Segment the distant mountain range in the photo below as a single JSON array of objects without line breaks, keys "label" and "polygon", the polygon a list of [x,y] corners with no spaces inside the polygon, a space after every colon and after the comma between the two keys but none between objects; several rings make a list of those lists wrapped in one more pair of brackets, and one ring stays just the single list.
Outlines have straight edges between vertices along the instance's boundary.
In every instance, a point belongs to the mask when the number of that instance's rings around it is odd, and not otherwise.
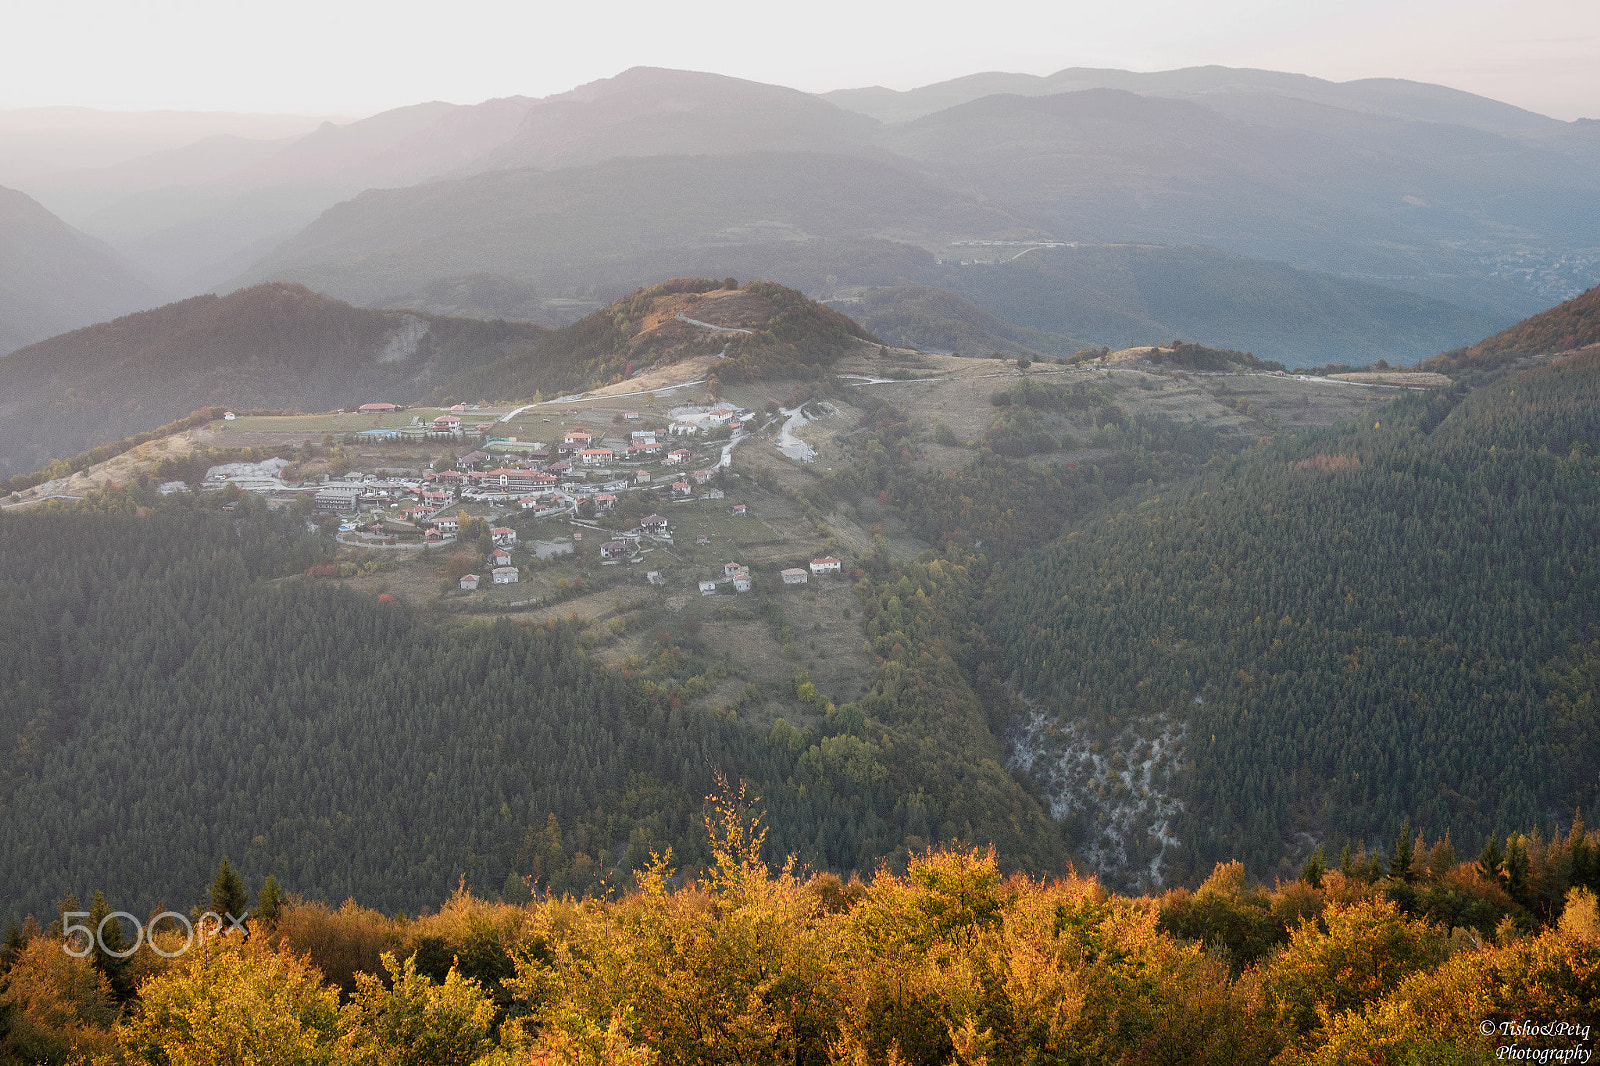
[{"label": "distant mountain range", "polygon": [[159,302],[163,298],[159,290],[137,277],[110,248],[65,224],[27,195],[12,189],[0,188],[0,355],[58,333]]},{"label": "distant mountain range", "polygon": [[1495,133],[1515,135],[1544,133],[1575,126],[1517,107],[1443,86],[1389,78],[1360,79],[1341,83],[1303,75],[1255,69],[1207,66],[1146,73],[1104,68],[1068,68],[1046,76],[999,72],[975,74],[906,91],[875,87],[841,90],[821,94],[823,99],[888,124],[906,122],[991,95],[1044,96],[1095,89],[1116,89],[1148,96],[1203,99],[1231,94],[1249,94],[1304,101],[1354,112],[1415,121],[1468,127]]},{"label": "distant mountain range", "polygon": [[[1180,330],[1205,343],[1240,349],[1291,344],[1262,354],[1284,359],[1413,361],[1466,342],[1585,289],[1600,277],[1600,139],[1589,122],[1565,123],[1445,87],[1382,79],[1342,83],[1273,72],[1210,67],[1150,74],[1073,69],[1047,77],[986,73],[905,92],[867,88],[819,95],[720,76],[640,67],[548,98],[509,97],[469,106],[430,102],[296,133],[258,116],[137,157],[44,173],[36,159],[24,187],[71,222],[106,240],[154,280],[178,293],[289,279],[358,303],[391,306],[479,275],[498,275],[536,296],[473,309],[560,324],[660,278],[688,272],[770,278],[825,299],[859,297],[859,289],[931,284],[1012,325],[1110,344],[1119,320]],[[1226,296],[1212,309],[1160,314],[1103,297],[1127,286],[1119,252],[1078,257],[1103,273],[1068,272],[1040,291],[1021,273],[986,270],[1025,252],[1029,243],[1157,246],[1142,251],[1152,308]],[[1322,305],[1277,300],[1184,278],[1196,247],[1257,261],[1245,274],[1282,277],[1284,266],[1314,274]],[[1098,312],[1067,321],[1017,320],[1014,308],[1051,301]],[[965,283],[939,268],[966,263],[984,277]],[[1264,306],[1276,312],[1269,329],[1252,316]]]}]

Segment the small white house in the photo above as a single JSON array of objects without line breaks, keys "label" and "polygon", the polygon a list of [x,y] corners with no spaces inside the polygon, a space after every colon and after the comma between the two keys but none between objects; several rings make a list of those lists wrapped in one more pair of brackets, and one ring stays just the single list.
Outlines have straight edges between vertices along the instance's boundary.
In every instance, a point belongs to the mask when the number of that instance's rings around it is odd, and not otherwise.
[{"label": "small white house", "polygon": [[740,503],[733,505],[730,509],[730,516],[741,516],[747,513],[747,505]]},{"label": "small white house", "polygon": [[841,571],[841,564],[839,560],[831,557],[824,557],[811,560],[810,565],[811,574],[836,573]]},{"label": "small white house", "polygon": [[698,584],[701,595],[712,595],[716,593],[716,582],[713,580],[701,580]]},{"label": "small white house", "polygon": [[670,465],[680,465],[688,462],[691,458],[691,453],[685,449],[679,449],[669,453],[665,461]]},{"label": "small white house", "polygon": [[501,548],[495,548],[491,554],[491,558],[495,566],[500,567],[508,566],[512,558],[511,553]]},{"label": "small white house", "polygon": [[493,580],[495,584],[516,583],[518,580],[518,569],[510,566],[496,567],[492,572],[493,574]]},{"label": "small white house", "polygon": [[735,562],[727,562],[724,568],[724,577],[732,577],[742,571],[746,571],[747,567],[743,564]]},{"label": "small white house", "polygon": [[737,592],[747,592],[751,591],[752,585],[752,580],[749,572],[741,572],[733,576],[733,583],[734,587]]},{"label": "small white house", "polygon": [[692,495],[692,486],[689,482],[679,481],[671,484],[671,491],[672,495],[686,497]]},{"label": "small white house", "polygon": [[647,580],[650,585],[657,586],[666,585],[666,580],[663,574],[659,571],[649,571],[646,576]]},{"label": "small white house", "polygon": [[618,540],[604,542],[599,548],[602,560],[611,560],[624,557],[628,552],[628,546],[625,542]]},{"label": "small white house", "polygon": [[477,590],[480,578],[478,574],[466,574],[460,580],[460,588],[464,591],[472,591]]},{"label": "small white house", "polygon": [[667,532],[668,526],[668,520],[662,516],[653,514],[641,520],[641,527],[645,532],[653,534],[663,534]]},{"label": "small white house", "polygon": [[231,411],[224,412],[223,419],[226,421],[232,421],[236,419],[236,414]]},{"label": "small white house", "polygon": [[493,543],[502,547],[514,545],[517,541],[517,534],[514,528],[507,527],[497,527],[490,530]]},{"label": "small white house", "polygon": [[806,570],[799,568],[792,568],[781,571],[782,580],[785,585],[795,585],[807,583],[809,575]]}]

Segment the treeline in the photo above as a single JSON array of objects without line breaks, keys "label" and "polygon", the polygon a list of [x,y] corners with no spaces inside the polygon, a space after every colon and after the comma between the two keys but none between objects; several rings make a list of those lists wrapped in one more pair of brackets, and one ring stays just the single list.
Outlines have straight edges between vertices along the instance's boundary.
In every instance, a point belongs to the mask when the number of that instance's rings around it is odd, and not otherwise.
[{"label": "treeline", "polygon": [[[1003,877],[991,851],[931,850],[912,857],[903,875],[880,869],[868,882],[809,872],[789,861],[776,875],[762,859],[763,832],[740,793],[725,792],[706,808],[708,862],[680,874],[669,852],[651,858],[635,891],[606,901],[547,896],[497,905],[458,890],[435,915],[389,917],[349,901],[340,909],[272,897],[244,934],[217,936],[188,947],[170,919],[128,959],[68,956],[61,926],[10,930],[0,960],[0,1052],[14,1062],[74,1061],[221,1064],[256,1060],[269,1046],[277,1061],[350,1064],[788,1064],[1128,1064],[1152,1061],[1225,1064],[1468,1063],[1586,1049],[1600,1020],[1600,917],[1592,891],[1571,887],[1550,913],[1532,919],[1509,899],[1500,875],[1434,846],[1376,882],[1359,870],[1308,869],[1300,879],[1266,888],[1247,882],[1238,863],[1220,865],[1200,888],[1132,898],[1110,894],[1093,878]],[[1493,923],[1489,929],[1421,914],[1404,899],[1444,886]],[[211,900],[231,892],[220,873]]]},{"label": "treeline", "polygon": [[1294,840],[1356,841],[1391,835],[1407,816],[1431,834],[1472,841],[1596,805],[1594,625],[1600,600],[1600,467],[1591,450],[1600,433],[1600,357],[1589,355],[1482,387],[1404,398],[1365,423],[1291,437],[1185,485],[1153,492],[999,568],[989,585],[990,637],[1004,653],[1003,674],[1047,713],[1039,764],[1070,758],[1085,743],[1113,744],[1128,729],[1179,736],[1187,754],[1174,876],[1191,880],[1222,858],[1238,857],[1257,875],[1288,871]]}]

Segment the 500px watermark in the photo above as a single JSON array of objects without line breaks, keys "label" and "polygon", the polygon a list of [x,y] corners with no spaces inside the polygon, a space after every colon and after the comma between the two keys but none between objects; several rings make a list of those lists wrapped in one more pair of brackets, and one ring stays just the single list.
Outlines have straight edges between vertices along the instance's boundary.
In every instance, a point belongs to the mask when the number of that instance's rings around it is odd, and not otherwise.
[{"label": "500px watermark", "polygon": [[[168,910],[152,916],[147,926],[131,913],[119,911],[106,914],[94,928],[75,920],[93,917],[89,911],[68,911],[63,913],[63,951],[76,958],[87,957],[97,946],[102,953],[117,958],[129,958],[139,949],[141,942],[146,943],[153,952],[166,958],[175,958],[188,950],[198,938],[202,940],[235,930],[245,931],[244,921],[248,918],[248,911],[236,918],[231,913],[219,915],[211,911],[204,912],[195,924],[187,916]],[[165,950],[155,939],[156,925],[166,919],[172,919],[181,924],[186,934],[182,946],[172,951]],[[136,931],[120,950],[115,950],[106,943],[105,929],[108,922],[127,918]],[[208,932],[208,921],[214,923]]]}]

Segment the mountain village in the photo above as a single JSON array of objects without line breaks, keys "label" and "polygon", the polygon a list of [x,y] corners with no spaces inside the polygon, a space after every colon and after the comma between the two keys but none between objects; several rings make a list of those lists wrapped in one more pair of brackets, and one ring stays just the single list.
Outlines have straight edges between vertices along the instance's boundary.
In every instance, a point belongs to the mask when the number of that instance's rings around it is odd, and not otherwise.
[{"label": "mountain village", "polygon": [[[796,412],[759,413],[725,401],[675,407],[665,416],[633,410],[593,413],[612,420],[553,425],[548,417],[538,418],[550,441],[532,441],[509,434],[509,424],[538,405],[526,405],[505,413],[462,403],[433,415],[385,402],[361,404],[354,413],[390,423],[344,435],[352,444],[442,445],[453,462],[424,470],[378,466],[289,482],[285,458],[219,465],[208,469],[200,491],[236,490],[261,495],[271,507],[299,507],[313,527],[336,531],[337,540],[351,548],[405,551],[409,549],[477,550],[481,566],[455,580],[456,592],[463,595],[523,581],[531,567],[566,556],[592,574],[597,567],[637,567],[647,585],[668,586],[670,573],[703,595],[750,593],[759,579],[775,589],[806,584],[814,576],[842,573],[843,562],[829,554],[757,574],[745,563],[729,561],[716,568],[671,566],[685,516],[712,511],[731,520],[754,518],[736,487],[741,475],[730,470],[732,451],[759,418],[769,424]],[[692,533],[695,549],[710,548],[712,533]],[[160,485],[164,494],[190,490],[182,481]],[[538,603],[536,597],[512,600],[512,607]],[[223,416],[224,427],[240,421],[230,411]],[[779,445],[789,455],[793,443]]]}]

